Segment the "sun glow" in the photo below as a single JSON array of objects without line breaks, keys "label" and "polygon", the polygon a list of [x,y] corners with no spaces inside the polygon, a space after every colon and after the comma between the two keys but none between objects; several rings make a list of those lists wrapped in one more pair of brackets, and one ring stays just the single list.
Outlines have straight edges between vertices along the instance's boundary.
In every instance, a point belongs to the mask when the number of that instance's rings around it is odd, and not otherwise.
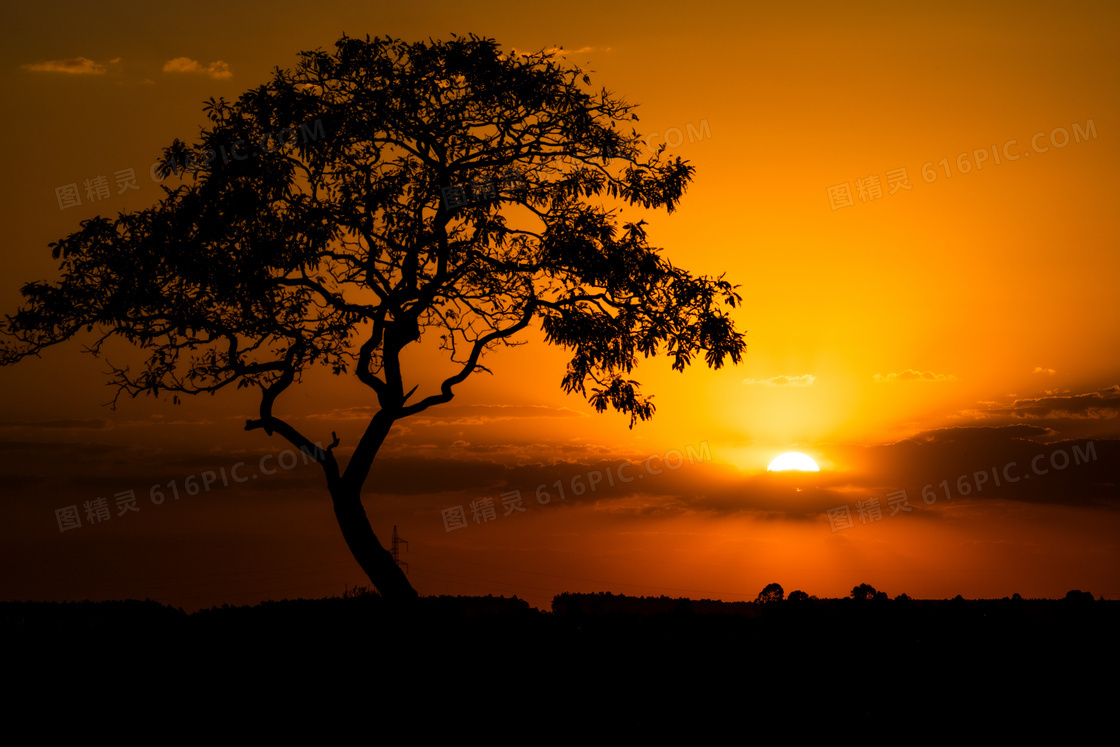
[{"label": "sun glow", "polygon": [[768,466],[767,471],[810,471],[815,472],[819,471],[818,465],[809,456],[796,452],[788,452],[775,457]]}]

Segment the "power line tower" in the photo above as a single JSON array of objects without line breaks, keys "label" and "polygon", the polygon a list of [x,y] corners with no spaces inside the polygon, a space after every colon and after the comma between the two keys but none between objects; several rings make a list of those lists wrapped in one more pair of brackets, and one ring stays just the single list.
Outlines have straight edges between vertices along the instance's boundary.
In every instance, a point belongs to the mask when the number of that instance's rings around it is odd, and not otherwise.
[{"label": "power line tower", "polygon": [[407,551],[408,542],[400,538],[397,531],[397,526],[394,525],[392,540],[392,545],[391,554],[396,564],[404,570],[407,575],[408,569],[408,563],[399,560],[399,547],[402,543]]}]

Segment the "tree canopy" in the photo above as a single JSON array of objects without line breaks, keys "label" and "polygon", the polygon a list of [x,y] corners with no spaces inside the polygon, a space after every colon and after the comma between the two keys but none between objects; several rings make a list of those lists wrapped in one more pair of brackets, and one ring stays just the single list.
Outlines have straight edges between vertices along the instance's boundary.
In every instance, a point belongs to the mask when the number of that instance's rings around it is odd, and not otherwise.
[{"label": "tree canopy", "polygon": [[776,602],[782,601],[784,597],[784,591],[780,584],[776,583],[770,583],[757,596],[756,601],[761,603]]},{"label": "tree canopy", "polygon": [[[456,385],[481,370],[483,353],[538,322],[549,343],[562,346],[572,355],[560,386],[585,397],[600,412],[610,408],[629,415],[631,427],[655,411],[630,375],[639,358],[664,353],[681,372],[699,356],[712,368],[740,360],[746,345],[728,313],[742,299],[724,277],[692,276],[648,244],[644,221],[620,223],[621,204],[675,210],[695,170],[661,150],[646,156],[633,107],[546,51],[527,55],[502,51],[495,40],[473,36],[426,43],[342,37],[331,51],[304,51],[295,70],[277,69],[271,80],[232,101],[209,99],[204,109],[208,122],[193,146],[177,139],[164,151],[160,173],[179,178],[157,205],[132,213],[90,218],[75,233],[51,245],[62,278],[24,285],[25,305],[4,322],[0,363],[10,364],[87,330],[97,334],[88,349],[96,355],[114,334],[147,352],[143,368],[112,367],[117,394],[185,395],[252,386],[261,392],[259,416],[245,424],[311,449],[311,440],[273,410],[277,399],[313,365],[355,376],[368,387],[379,409],[344,472],[333,458],[334,442],[322,461],[331,488],[358,492],[391,423],[452,399]],[[421,393],[401,363],[402,351],[414,343],[437,345],[454,367],[436,390]]]},{"label": "tree canopy", "polygon": [[[451,388],[476,369],[483,350],[539,319],[549,340],[573,351],[563,387],[586,395],[600,412],[610,406],[644,420],[654,409],[627,377],[638,356],[666,352],[680,371],[701,351],[710,366],[738,360],[745,345],[719,306],[740,300],[728,281],[691,277],[648,246],[641,222],[616,227],[615,212],[583,203],[580,198],[606,194],[648,207],[676,208],[694,169],[679,158],[642,163],[632,107],[609,95],[581,90],[582,70],[563,68],[545,53],[522,57],[501,53],[493,40],[472,38],[430,45],[379,39],[341,39],[334,54],[305,52],[295,72],[277,70],[274,80],[231,103],[211,99],[197,150],[178,140],[166,150],[163,170],[187,177],[159,205],[138,213],[90,219],[76,233],[51,246],[64,274],[61,283],[31,283],[22,289],[29,303],[5,325],[22,344],[4,348],[5,363],[70,337],[85,326],[120,335],[152,352],[144,372],[115,371],[115,381],[125,393],[196,393],[230,386],[257,386],[277,394],[309,366],[322,363],[341,373],[352,367],[385,405],[407,416],[451,398]],[[462,369],[437,392],[407,406],[397,359],[401,348],[434,332]],[[514,227],[501,209],[514,202],[539,218],[538,230]],[[223,157],[238,142],[264,145],[249,158]],[[443,193],[458,187],[479,198],[452,208]],[[310,132],[324,137],[285,144],[283,133]],[[362,345],[352,345],[364,326]]]},{"label": "tree canopy", "polygon": [[853,588],[850,594],[850,598],[859,601],[869,601],[875,598],[879,592],[872,586],[865,583],[861,583]]}]

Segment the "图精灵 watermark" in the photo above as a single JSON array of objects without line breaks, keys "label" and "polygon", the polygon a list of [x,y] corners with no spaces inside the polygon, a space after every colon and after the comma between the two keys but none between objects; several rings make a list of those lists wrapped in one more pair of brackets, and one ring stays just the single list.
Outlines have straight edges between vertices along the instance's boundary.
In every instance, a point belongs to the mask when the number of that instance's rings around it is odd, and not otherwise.
[{"label": "\u56fe\u7cbe\u7075 watermark", "polygon": [[483,204],[499,200],[502,195],[520,197],[527,193],[529,185],[522,172],[515,169],[508,169],[495,178],[479,178],[465,184],[459,183],[440,188],[444,207],[449,211],[473,204]]},{"label": "\u56fe\u7cbe\u7075 watermark", "polygon": [[[227,165],[231,160],[241,161],[263,153],[272,153],[295,144],[297,135],[304,144],[326,136],[324,125],[319,118],[313,122],[300,124],[298,134],[293,126],[274,133],[268,131],[255,142],[256,150],[249,151],[245,140],[238,140],[232,143],[219,145],[217,149],[208,148],[189,151],[181,164],[173,160],[158,159],[149,166],[148,173],[153,183],[160,184],[169,176],[189,172],[193,173],[219,158]],[[98,174],[72,183],[55,187],[54,191],[60,211],[81,206],[83,193],[88,203],[97,202],[111,198],[113,191],[108,178],[102,174]],[[113,185],[118,196],[132,190],[139,190],[138,178],[134,167],[113,171]]]},{"label": "\u56fe\u7cbe\u7075 watermark", "polygon": [[[673,472],[686,464],[710,461],[712,457],[709,443],[703,440],[697,448],[689,444],[684,452],[678,449],[669,450],[662,455],[651,455],[640,462],[622,461],[615,465],[588,471],[568,478],[540,484],[530,495],[541,506],[563,501],[569,496],[582,496],[602,488],[628,484],[645,477],[661,475],[667,469]],[[463,504],[446,508],[441,511],[446,533],[469,527],[471,518],[478,525],[498,519],[498,506],[493,497],[486,497]],[[520,488],[499,494],[503,517],[528,511]]]},{"label": "\u56fe\u7cbe\u7075 watermark", "polygon": [[[176,502],[183,495],[194,496],[217,487],[228,487],[232,483],[245,483],[257,479],[260,475],[271,476],[276,474],[278,470],[291,470],[300,464],[308,464],[321,461],[326,457],[327,452],[320,442],[315,442],[312,449],[302,445],[298,452],[290,449],[276,454],[266,453],[257,461],[257,472],[249,472],[244,461],[235,462],[228,470],[222,466],[218,471],[208,470],[185,478],[152,485],[148,491],[147,496],[152,505],[161,505],[169,498]],[[113,508],[117,518],[140,511],[139,498],[134,489],[114,493],[112,506],[107,498],[99,497],[84,501],[80,506],[76,504],[56,509],[54,513],[60,533],[82,527],[82,518],[85,517],[86,525],[100,524],[113,519]]]},{"label": "\u56fe\u7cbe\u7075 watermark", "polygon": [[678,127],[669,127],[664,132],[654,131],[647,135],[646,147],[647,151],[655,150],[654,143],[659,135],[664,135],[664,146],[668,149],[674,149],[684,144],[686,137],[689,144],[712,138],[711,128],[707,118],[700,120],[698,127],[690,122],[686,124],[684,131]]},{"label": "\u56fe\u7cbe\u7075 watermark", "polygon": [[[920,174],[924,183],[933,183],[943,175],[947,179],[957,175],[981,171],[987,163],[989,168],[1028,157],[1033,153],[1045,153],[1052,149],[1061,149],[1070,145],[1098,138],[1095,121],[1090,118],[1083,125],[1075,122],[1068,129],[1062,125],[1047,131],[1037,131],[1029,140],[1030,149],[1020,146],[1017,139],[1009,139],[1000,146],[994,144],[958,153],[955,157],[946,156],[936,161],[930,160],[921,165]],[[884,198],[884,184],[879,175],[873,173],[855,180],[825,188],[831,211],[854,206],[857,199],[861,203],[869,203]],[[905,166],[885,172],[887,196],[913,189],[909,174]]]},{"label": "\u56fe\u7cbe\u7075 watermark", "polygon": [[220,144],[216,151],[213,147],[199,148],[187,153],[182,164],[160,161],[164,168],[153,173],[153,178],[157,173],[163,176],[180,171],[194,172],[213,162],[220,156],[223,164],[228,164],[231,158],[236,161],[243,161],[255,155],[270,154],[296,144],[298,134],[299,142],[305,143],[317,140],[327,134],[320,118],[312,122],[299,125],[299,132],[293,127],[284,128],[275,133],[267,131],[251,144],[256,146],[256,150],[248,150],[249,144],[244,140],[238,140],[229,144],[228,153],[225,144]]},{"label": "\u56fe\u7cbe\u7075 watermark", "polygon": [[[481,177],[468,182],[459,182],[440,187],[443,205],[446,210],[452,211],[462,207],[492,203],[500,200],[502,196],[509,198],[525,197],[531,190],[530,184],[524,172],[516,169],[508,169],[495,176]],[[655,131],[646,136],[644,152],[648,154],[658,151],[652,145],[660,134],[665,135],[663,147],[670,149],[680,147],[685,141],[689,143],[712,138],[711,129],[707,119],[702,119],[698,126],[690,122],[684,128],[670,127],[663,132]],[[565,156],[563,160],[573,165],[579,161],[600,158],[606,161],[620,157],[621,150],[602,149],[594,150],[579,156]],[[533,186],[532,191],[554,187],[553,182],[543,182]]]},{"label": "\u56fe\u7cbe\u7075 watermark", "polygon": [[[1026,466],[1021,468],[1016,460],[1001,466],[960,475],[952,482],[948,479],[935,483],[926,484],[921,491],[921,498],[926,505],[933,505],[943,496],[946,501],[955,497],[963,497],[981,494],[985,486],[994,487],[1011,484],[1063,470],[1072,465],[1078,465],[1098,460],[1095,442],[1089,441],[1082,447],[1074,443],[1070,451],[1061,449],[1035,455]],[[856,516],[861,524],[869,524],[883,519],[882,505],[878,498],[872,497],[862,501],[856,500]],[[850,503],[827,510],[830,527],[833,533],[854,527],[855,523]],[[886,494],[890,516],[913,511],[906,490],[902,489]]]}]

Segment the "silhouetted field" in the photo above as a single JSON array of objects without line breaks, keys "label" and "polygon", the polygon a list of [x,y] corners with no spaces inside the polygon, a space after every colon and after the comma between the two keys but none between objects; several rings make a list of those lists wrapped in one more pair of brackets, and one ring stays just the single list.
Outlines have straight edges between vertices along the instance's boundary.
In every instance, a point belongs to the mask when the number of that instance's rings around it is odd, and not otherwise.
[{"label": "silhouetted field", "polygon": [[555,719],[571,724],[605,718],[677,719],[781,716],[825,722],[868,718],[903,722],[962,718],[990,720],[1102,715],[1115,702],[1120,602],[1090,599],[910,600],[814,599],[765,603],[630,597],[608,594],[561,594],[546,614],[515,598],[435,597],[401,610],[372,595],[265,603],[252,607],[222,607],[190,614],[152,602],[0,603],[6,675],[20,686],[15,703],[66,703],[70,709],[127,700],[130,705],[166,713],[191,707],[199,718],[227,709],[331,708],[347,703],[384,716],[469,722],[471,730],[486,731],[485,719]]}]

